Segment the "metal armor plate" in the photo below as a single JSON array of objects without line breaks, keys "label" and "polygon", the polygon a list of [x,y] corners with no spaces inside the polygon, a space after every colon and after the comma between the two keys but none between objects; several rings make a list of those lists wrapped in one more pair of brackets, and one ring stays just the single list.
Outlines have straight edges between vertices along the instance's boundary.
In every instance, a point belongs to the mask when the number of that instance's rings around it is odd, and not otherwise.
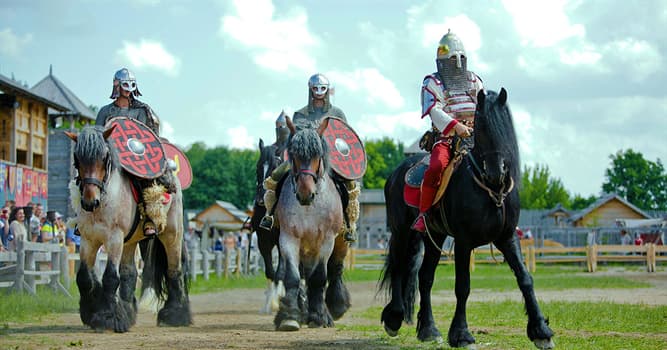
[{"label": "metal armor plate", "polygon": [[157,135],[147,126],[138,120],[126,117],[115,117],[107,121],[107,127],[115,125],[116,126],[110,137],[113,139],[113,144],[117,151],[120,163],[124,170],[140,178],[147,179],[153,179],[159,177],[165,172],[167,165],[167,159],[165,156],[165,151]]},{"label": "metal armor plate", "polygon": [[165,152],[167,158],[175,163],[177,169],[173,171],[174,175],[178,177],[182,190],[189,188],[192,182],[192,171],[191,166],[188,159],[184,153],[178,148],[163,138],[161,139]]},{"label": "metal armor plate", "polygon": [[354,130],[342,120],[330,117],[328,125],[323,134],[323,136],[329,147],[329,159],[331,167],[336,173],[345,179],[350,180],[355,180],[363,177],[367,167],[367,162],[365,150],[362,142]]}]

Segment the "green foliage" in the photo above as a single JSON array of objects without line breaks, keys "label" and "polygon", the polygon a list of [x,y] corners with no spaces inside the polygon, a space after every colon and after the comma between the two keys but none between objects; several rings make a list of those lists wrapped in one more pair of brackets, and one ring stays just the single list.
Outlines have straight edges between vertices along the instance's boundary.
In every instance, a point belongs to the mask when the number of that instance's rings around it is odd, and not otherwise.
[{"label": "green foliage", "polygon": [[645,210],[667,210],[667,174],[659,158],[656,162],[645,160],[641,153],[629,149],[625,151],[619,151],[615,154],[609,156],[612,162],[611,167],[606,170],[605,175],[606,179],[602,186],[602,190],[607,193],[615,193],[624,198],[631,203]]},{"label": "green foliage", "polygon": [[184,191],[184,208],[206,208],[217,200],[224,200],[232,203],[240,209],[244,209],[252,203],[255,190],[255,167],[259,154],[258,150],[246,150],[230,149],[224,145],[209,150],[201,141],[191,145],[185,153],[190,161],[192,167],[193,179],[191,187]]},{"label": "green foliage", "polygon": [[392,172],[404,158],[404,147],[402,143],[397,142],[387,137],[385,137],[380,140],[369,140],[364,143],[367,156],[367,170],[363,178],[364,188],[373,189],[380,189],[384,188],[386,180]]},{"label": "green foliage", "polygon": [[597,200],[597,197],[590,195],[589,197],[585,198],[578,194],[576,194],[572,200],[571,203],[571,209],[574,210],[581,210],[586,208]]},{"label": "green foliage", "polygon": [[521,206],[522,209],[549,209],[553,208],[559,203],[568,209],[570,206],[570,200],[568,191],[566,191],[560,179],[552,179],[548,166],[544,165],[537,165],[533,168],[525,166],[522,175],[521,186],[519,191]]}]

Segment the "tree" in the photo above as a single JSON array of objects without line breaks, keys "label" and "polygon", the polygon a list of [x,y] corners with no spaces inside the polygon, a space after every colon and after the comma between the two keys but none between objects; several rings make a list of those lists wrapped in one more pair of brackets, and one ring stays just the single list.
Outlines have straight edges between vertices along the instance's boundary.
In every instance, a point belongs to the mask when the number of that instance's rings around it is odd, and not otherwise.
[{"label": "tree", "polygon": [[619,150],[616,154],[610,155],[612,163],[610,168],[605,171],[605,181],[602,186],[602,190],[607,193],[615,193],[642,209],[647,210],[667,210],[667,175],[659,158],[656,162],[647,161],[641,153],[629,149],[626,151]]},{"label": "tree", "polygon": [[566,191],[560,179],[552,179],[547,165],[542,166],[538,164],[533,168],[525,166],[522,175],[521,185],[519,193],[521,205],[521,209],[550,209],[561,203],[565,208],[570,208],[570,200],[568,191]]},{"label": "tree", "polygon": [[576,194],[571,201],[571,209],[574,210],[581,210],[586,208],[597,200],[597,197],[593,195],[590,195],[587,199],[582,196],[578,194]]},{"label": "tree", "polygon": [[205,208],[217,200],[225,200],[243,210],[252,203],[255,189],[255,165],[259,155],[257,150],[246,150],[230,149],[224,146],[220,146],[212,149],[207,149],[203,143],[199,142],[190,146],[186,153],[190,161],[193,173],[193,180],[190,188],[184,191],[184,208]]},{"label": "tree", "polygon": [[370,140],[365,142],[365,147],[367,158],[367,169],[363,179],[364,188],[373,189],[381,189],[385,187],[386,180],[404,158],[404,147],[402,143],[397,143],[387,137],[385,137],[380,140]]}]

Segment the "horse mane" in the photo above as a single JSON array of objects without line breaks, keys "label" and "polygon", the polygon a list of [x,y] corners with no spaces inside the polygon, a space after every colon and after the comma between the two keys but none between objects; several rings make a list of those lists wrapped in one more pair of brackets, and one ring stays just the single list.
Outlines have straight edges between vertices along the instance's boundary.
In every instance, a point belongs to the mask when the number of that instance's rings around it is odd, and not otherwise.
[{"label": "horse mane", "polygon": [[509,161],[509,174],[516,180],[520,180],[520,160],[518,143],[511,112],[507,102],[501,105],[498,100],[499,94],[495,91],[491,91],[487,90],[484,106],[479,106],[484,109],[482,112],[485,117],[482,123],[477,123],[482,119],[476,118],[475,128],[484,129],[479,131],[485,132],[495,149],[504,153]]},{"label": "horse mane", "polygon": [[81,164],[92,164],[98,161],[104,161],[104,156],[107,150],[108,152],[108,159],[111,172],[112,171],[119,168],[119,160],[114,148],[111,144],[111,140],[104,140],[103,135],[104,129],[99,126],[85,126],[78,135],[74,148],[74,153],[78,162]]},{"label": "horse mane", "polygon": [[330,167],[328,157],[328,146],[323,137],[317,133],[315,129],[309,128],[306,128],[299,130],[291,136],[288,146],[288,155],[291,160],[298,159],[303,161],[307,161],[317,157],[321,157],[324,168],[324,174],[328,173]]}]

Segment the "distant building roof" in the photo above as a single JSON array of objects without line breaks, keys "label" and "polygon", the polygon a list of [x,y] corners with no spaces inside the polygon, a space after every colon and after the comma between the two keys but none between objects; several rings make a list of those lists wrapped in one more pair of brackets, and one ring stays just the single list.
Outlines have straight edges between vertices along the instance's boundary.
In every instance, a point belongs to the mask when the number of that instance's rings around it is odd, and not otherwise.
[{"label": "distant building roof", "polygon": [[32,91],[23,86],[18,82],[10,78],[4,76],[0,74],[0,90],[6,93],[12,93],[25,96],[43,103],[50,107],[59,111],[66,111],[70,109],[67,106],[59,103]]},{"label": "distant building roof", "polygon": [[571,216],[571,214],[568,210],[563,207],[561,203],[559,203],[552,209],[547,211],[542,215],[547,216],[562,216],[567,217]]},{"label": "distant building roof", "polygon": [[575,215],[571,216],[569,220],[572,222],[575,222],[590,213],[594,210],[602,205],[615,199],[619,201],[640,215],[647,219],[653,218],[652,217],[637,207],[621,197],[614,193],[606,194],[602,196],[596,201],[590,205],[586,208],[582,210]]},{"label": "distant building roof", "polygon": [[247,218],[248,214],[242,210],[238,209],[234,204],[224,201],[220,200],[216,200],[216,204],[230,212],[233,215],[242,222]]},{"label": "distant building roof", "polygon": [[84,103],[68,88],[58,79],[52,74],[52,69],[50,66],[49,74],[29,90],[36,94],[40,95],[50,100],[67,107],[70,111],[88,119],[95,120],[96,116],[94,112]]}]

